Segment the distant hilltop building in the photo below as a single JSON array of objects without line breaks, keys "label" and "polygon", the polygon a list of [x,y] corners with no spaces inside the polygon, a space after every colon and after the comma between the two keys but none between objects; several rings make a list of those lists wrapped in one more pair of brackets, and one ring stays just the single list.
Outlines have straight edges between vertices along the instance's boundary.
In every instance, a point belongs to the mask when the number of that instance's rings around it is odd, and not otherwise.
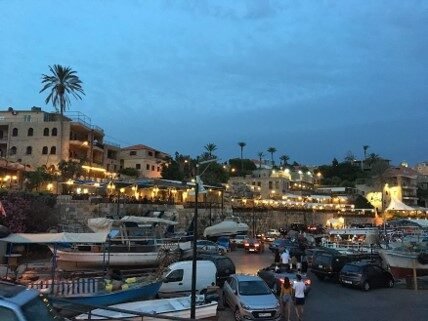
[{"label": "distant hilltop building", "polygon": [[[32,169],[43,167],[53,172],[58,171],[58,165],[61,160],[67,161],[71,160],[80,163],[86,172],[86,176],[101,179],[115,176],[119,170],[129,167],[135,168],[138,172],[140,177],[159,178],[162,165],[166,154],[144,145],[138,145],[122,148],[118,145],[104,140],[105,134],[103,129],[92,124],[90,118],[81,112],[70,112],[65,114],[61,122],[61,115],[53,112],[45,112],[39,107],[35,107],[25,110],[18,110],[10,107],[5,110],[0,110],[0,157],[7,161],[20,163]],[[63,128],[61,136],[61,123]]]}]

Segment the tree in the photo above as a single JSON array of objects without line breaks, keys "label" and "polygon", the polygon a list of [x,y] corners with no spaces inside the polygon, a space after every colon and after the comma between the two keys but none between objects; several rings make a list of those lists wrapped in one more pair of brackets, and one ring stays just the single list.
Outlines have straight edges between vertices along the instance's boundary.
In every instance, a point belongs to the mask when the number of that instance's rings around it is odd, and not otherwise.
[{"label": "tree", "polygon": [[344,159],[344,161],[350,163],[354,163],[356,159],[356,156],[350,151],[348,151],[345,156]]},{"label": "tree", "polygon": [[244,142],[238,142],[239,147],[240,145],[240,150],[241,166],[241,171],[243,171],[243,161],[242,163],[243,155],[243,150],[246,145],[246,143]]},{"label": "tree", "polygon": [[49,182],[53,180],[53,175],[47,172],[46,168],[44,167],[39,167],[33,172],[25,172],[24,174],[26,181],[26,187],[30,190],[34,190],[39,191],[40,186],[45,182]]},{"label": "tree", "polygon": [[260,152],[257,154],[259,158],[259,169],[261,169],[262,161],[263,157],[265,156],[263,152]]},{"label": "tree", "polygon": [[339,163],[335,157],[332,162],[332,166],[335,167],[336,167],[340,164]]},{"label": "tree", "polygon": [[208,143],[208,144],[204,146],[205,150],[208,152],[210,159],[213,155],[213,152],[218,149],[216,145],[212,143]]},{"label": "tree", "polygon": [[66,161],[62,160],[59,164],[58,167],[61,173],[61,175],[64,181],[70,179],[76,178],[82,174],[82,166],[80,163],[72,161],[73,160]]},{"label": "tree", "polygon": [[63,130],[63,118],[65,110],[71,105],[70,100],[70,95],[77,99],[82,99],[81,95],[85,95],[82,86],[82,82],[77,75],[77,73],[69,67],[64,67],[55,63],[54,67],[49,66],[51,75],[42,74],[42,83],[43,87],[39,93],[41,93],[48,89],[52,90],[46,98],[45,103],[47,104],[51,102],[56,111],[60,113],[60,160],[63,160],[63,139],[64,135]]},{"label": "tree", "polygon": [[291,158],[287,155],[285,154],[281,156],[280,157],[281,162],[282,160],[282,164],[284,167],[288,165],[288,160]]},{"label": "tree", "polygon": [[273,154],[278,150],[274,147],[270,147],[267,149],[267,153],[268,151],[271,155],[271,163],[273,167],[274,163]]},{"label": "tree", "polygon": [[369,165],[371,165],[378,161],[382,160],[381,159],[379,155],[374,153],[371,153],[368,158],[367,161]]}]

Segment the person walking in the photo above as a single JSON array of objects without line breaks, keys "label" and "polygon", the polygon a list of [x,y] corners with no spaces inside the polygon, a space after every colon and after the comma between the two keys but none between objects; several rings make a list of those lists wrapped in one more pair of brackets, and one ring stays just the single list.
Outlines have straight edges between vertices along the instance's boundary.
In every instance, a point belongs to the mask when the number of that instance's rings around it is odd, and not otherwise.
[{"label": "person walking", "polygon": [[305,300],[305,291],[306,287],[304,283],[300,274],[297,274],[296,277],[297,282],[294,283],[293,286],[294,297],[296,314],[298,318],[299,321],[301,321],[303,317],[304,308]]},{"label": "person walking", "polygon": [[285,249],[281,255],[281,263],[284,265],[289,265],[290,261],[290,255],[287,249]]},{"label": "person walking", "polygon": [[288,277],[284,277],[284,281],[282,285],[281,284],[280,300],[281,308],[281,312],[285,320],[290,321],[291,302],[292,298],[292,289],[290,283],[290,281]]}]

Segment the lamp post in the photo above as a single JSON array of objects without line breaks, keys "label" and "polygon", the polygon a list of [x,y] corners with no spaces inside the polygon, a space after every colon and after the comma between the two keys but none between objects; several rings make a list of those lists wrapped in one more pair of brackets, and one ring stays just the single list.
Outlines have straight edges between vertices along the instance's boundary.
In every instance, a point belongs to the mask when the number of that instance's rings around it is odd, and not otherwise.
[{"label": "lamp post", "polygon": [[120,188],[118,192],[117,203],[117,210],[116,214],[117,218],[119,218],[120,206],[120,201],[121,195],[125,190],[124,188]]},{"label": "lamp post", "polygon": [[[190,314],[191,319],[195,319],[196,303],[196,288],[197,266],[197,249],[198,227],[198,204],[199,184],[202,183],[199,176],[199,167],[200,165],[213,162],[218,159],[211,159],[209,160],[196,163],[195,174],[195,204],[193,224],[193,244],[192,267],[191,292],[191,316]],[[200,175],[202,175],[208,167],[208,165],[203,172]]]}]

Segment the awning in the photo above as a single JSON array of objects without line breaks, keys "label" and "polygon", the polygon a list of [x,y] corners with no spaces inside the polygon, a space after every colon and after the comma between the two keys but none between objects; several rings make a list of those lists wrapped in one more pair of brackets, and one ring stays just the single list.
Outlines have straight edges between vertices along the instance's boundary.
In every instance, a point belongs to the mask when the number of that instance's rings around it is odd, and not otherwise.
[{"label": "awning", "polygon": [[23,244],[35,243],[42,244],[49,244],[72,243],[102,243],[106,242],[107,237],[108,233],[72,233],[64,232],[62,233],[21,233],[11,234],[4,238],[0,238],[0,242],[16,243]]}]

